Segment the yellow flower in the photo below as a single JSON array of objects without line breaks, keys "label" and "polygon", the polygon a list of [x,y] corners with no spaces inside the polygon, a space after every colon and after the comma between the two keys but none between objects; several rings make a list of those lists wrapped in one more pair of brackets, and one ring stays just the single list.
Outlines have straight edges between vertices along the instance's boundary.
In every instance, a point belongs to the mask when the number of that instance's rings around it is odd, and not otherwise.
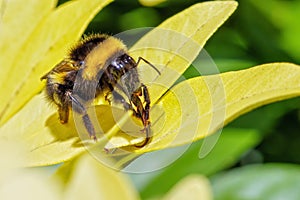
[{"label": "yellow flower", "polygon": [[[59,123],[56,110],[47,104],[41,91],[44,86],[39,78],[63,58],[71,44],[78,40],[89,22],[110,0],[83,0],[71,1],[58,7],[55,0],[1,1],[0,2],[0,61],[1,65],[0,78],[1,85],[0,118],[0,142],[1,152],[9,152],[0,155],[0,160],[13,160],[1,166],[0,175],[1,181],[0,199],[20,197],[34,199],[46,198],[50,199],[105,198],[139,199],[137,193],[123,175],[101,165],[86,154],[78,156],[89,148],[93,154],[107,150],[108,154],[101,154],[106,163],[110,162],[110,156],[123,156],[124,150],[135,153],[121,159],[115,166],[121,166],[142,153],[190,143],[212,134],[238,116],[259,106],[272,102],[300,95],[300,67],[287,63],[276,63],[259,66],[241,71],[194,78],[180,82],[176,82],[181,75],[191,64],[214,31],[230,16],[237,6],[235,1],[216,1],[197,4],[170,18],[148,33],[130,49],[130,53],[135,59],[139,56],[145,57],[159,67],[161,75],[154,74],[147,68],[141,66],[141,77],[149,86],[152,105],[151,115],[153,136],[152,142],[142,148],[132,147],[143,140],[143,135],[136,137],[128,135],[118,127],[127,123],[131,116],[118,109],[112,111],[123,116],[116,123],[110,106],[104,105],[96,106],[99,123],[105,131],[106,136],[99,142],[103,147],[99,150],[98,145],[84,145],[80,140],[77,133],[76,124],[71,117],[69,124],[63,125]],[[50,181],[43,174],[13,168],[17,166],[42,166],[60,163],[66,161],[70,161],[62,165]],[[187,194],[186,190],[175,189],[165,199]],[[200,178],[191,178],[192,186],[198,185]],[[18,193],[12,190],[24,185],[29,186]],[[206,184],[207,199],[212,198]]]},{"label": "yellow flower", "polygon": [[[112,115],[110,106],[100,105],[96,107],[99,123],[104,130],[105,136],[100,143],[103,149],[87,146],[93,153],[104,152],[103,145],[109,141],[105,149],[115,155],[123,155],[124,151],[115,150],[120,147],[128,153],[136,152],[116,164],[120,166],[143,153],[166,148],[190,143],[210,135],[238,116],[261,105],[275,101],[299,95],[299,66],[287,63],[280,63],[268,64],[241,71],[198,77],[176,83],[181,74],[189,67],[211,35],[230,16],[237,6],[236,1],[215,1],[196,4],[167,20],[147,34],[130,49],[130,55],[134,58],[141,56],[149,60],[162,71],[159,77],[151,68],[141,67],[141,77],[149,87],[152,105],[151,115],[153,138],[149,144],[142,148],[134,148],[133,145],[143,141],[143,134],[138,137],[131,136],[119,129],[119,124],[126,124],[131,117],[118,110],[112,110],[123,117],[116,123],[114,119],[117,115]],[[71,44],[79,38],[88,23],[99,10],[110,1],[100,0],[91,1],[87,0],[71,1],[55,9],[55,0],[42,2],[32,1],[30,8],[18,9],[19,4],[3,1],[2,6],[3,16],[1,21],[3,29],[0,36],[1,62],[1,69],[0,80],[2,85],[0,107],[1,137],[13,141],[22,141],[25,146],[26,157],[24,165],[29,166],[37,166],[54,164],[69,160],[85,151],[85,142],[81,142],[77,134],[76,125],[72,119],[65,125],[60,124],[57,118],[56,110],[45,103],[43,94],[39,94],[43,87],[43,83],[38,79],[63,58]],[[20,22],[13,17],[19,16]],[[284,78],[288,73],[289,79]]]}]

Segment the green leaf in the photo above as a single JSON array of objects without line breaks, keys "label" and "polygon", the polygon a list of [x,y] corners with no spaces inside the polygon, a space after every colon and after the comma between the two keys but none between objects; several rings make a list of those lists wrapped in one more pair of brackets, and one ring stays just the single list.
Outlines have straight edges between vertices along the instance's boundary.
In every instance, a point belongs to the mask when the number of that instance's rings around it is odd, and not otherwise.
[{"label": "green leaf", "polygon": [[[300,29],[298,25],[300,21],[296,20],[300,17],[300,13],[297,11],[300,9],[300,5],[299,1],[273,1],[272,3],[266,2],[267,1],[262,2],[258,0],[253,0],[250,5],[257,9],[257,12],[261,12],[266,18],[274,27],[273,35],[278,36],[276,37],[270,38],[270,42],[276,40],[275,44],[280,45],[281,49],[276,48],[280,50],[282,49],[286,52],[296,60],[299,60],[299,55],[300,51],[299,48],[300,42],[297,37],[300,33]],[[249,5],[246,6],[249,7]],[[272,10],[272,12],[269,11]]]},{"label": "green leaf", "polygon": [[89,154],[85,154],[71,162],[63,164],[57,171],[53,178],[56,179],[60,179],[64,183],[64,187],[63,191],[64,195],[64,199],[78,200],[85,199],[126,199],[130,200],[139,199],[138,194],[132,186],[127,177],[123,174],[107,167],[103,165],[89,155]]},{"label": "green leaf", "polygon": [[229,200],[252,199],[261,199],[268,200],[281,199],[285,199],[294,200],[299,199],[300,193],[299,189],[300,185],[300,169],[298,165],[284,164],[266,164],[262,165],[253,165],[235,169],[225,173],[223,173],[212,178],[214,194],[215,199]]},{"label": "green leaf", "polygon": [[[198,155],[201,147],[205,141],[201,140],[192,144],[186,152],[171,165],[161,170],[157,176],[151,178],[146,185],[141,190],[141,194],[143,198],[148,198],[158,196],[166,193],[175,184],[183,178],[191,174],[196,174],[211,175],[236,163],[242,154],[249,149],[257,145],[260,141],[260,135],[257,131],[244,129],[231,129],[225,128],[222,132],[218,141],[210,153],[205,157],[200,159]],[[132,175],[134,179],[137,181],[142,178],[144,183],[147,176],[139,175]],[[156,186],[160,184],[160,188]]]},{"label": "green leaf", "polygon": [[[10,52],[8,64],[0,66],[5,69],[1,79],[0,79],[2,87],[0,91],[1,92],[0,113],[0,121],[2,125],[5,122],[36,94],[41,90],[44,84],[40,81],[40,77],[47,72],[64,57],[72,44],[79,39],[88,24],[96,14],[100,10],[112,0],[79,0],[69,2],[62,5],[55,9],[48,9],[42,13],[46,12],[43,18],[37,17],[37,22],[28,15],[32,14],[36,15],[40,10],[40,6],[34,6],[35,10],[24,14],[24,20],[32,20],[26,23],[26,26],[33,21],[34,27],[30,27],[30,32],[26,34],[27,38],[14,48],[14,52]],[[12,29],[6,33],[13,35],[12,39],[16,37],[23,37],[22,32],[13,32]],[[20,1],[17,6],[27,7],[28,2]],[[1,54],[1,60],[7,60],[6,56]],[[11,10],[14,14],[19,11]],[[1,37],[1,40],[6,40],[6,38]],[[5,45],[2,50],[6,51]],[[43,1],[46,5],[48,1]],[[9,45],[14,44],[11,41]]]}]

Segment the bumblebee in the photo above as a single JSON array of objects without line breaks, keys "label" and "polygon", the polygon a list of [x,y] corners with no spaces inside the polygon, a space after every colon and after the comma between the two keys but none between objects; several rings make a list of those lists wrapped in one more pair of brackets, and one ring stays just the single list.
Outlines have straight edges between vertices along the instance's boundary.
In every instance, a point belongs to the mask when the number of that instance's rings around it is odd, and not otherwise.
[{"label": "bumblebee", "polygon": [[[97,140],[95,129],[87,112],[87,108],[96,97],[103,96],[110,104],[111,98],[117,102],[123,104],[124,109],[133,111],[133,115],[141,120],[144,128],[142,130],[145,134],[145,139],[143,143],[136,146],[143,147],[150,141],[151,134],[149,114],[150,110],[150,99],[148,89],[144,84],[140,82],[137,67],[141,61],[144,61],[156,70],[160,75],[160,72],[149,62],[140,56],[136,62],[129,54],[126,47],[118,38],[104,34],[94,34],[84,38],[70,50],[68,56],[59,63],[49,72],[42,77],[41,80],[46,80],[46,94],[48,99],[55,104],[57,104],[60,122],[63,124],[68,122],[70,108],[81,116],[84,125],[91,139]],[[116,92],[115,88],[122,92]]]}]

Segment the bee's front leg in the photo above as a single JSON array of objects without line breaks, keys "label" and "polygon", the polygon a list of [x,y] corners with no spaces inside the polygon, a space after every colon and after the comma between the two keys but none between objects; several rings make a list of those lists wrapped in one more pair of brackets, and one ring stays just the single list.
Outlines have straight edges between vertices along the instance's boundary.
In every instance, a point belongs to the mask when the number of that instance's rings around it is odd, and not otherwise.
[{"label": "bee's front leg", "polygon": [[[132,109],[136,117],[140,118],[143,124],[144,128],[143,127],[143,132],[145,132],[146,137],[143,143],[139,145],[135,145],[138,147],[142,147],[144,146],[150,141],[151,137],[151,131],[150,126],[151,124],[149,118],[150,106],[150,102],[149,93],[147,88],[144,84],[140,84],[142,85],[131,95],[131,104],[133,104]],[[143,106],[143,102],[141,100],[140,96],[144,96],[145,106]]]},{"label": "bee's front leg", "polygon": [[141,88],[143,92],[142,91],[144,98],[145,102],[145,106],[143,116],[144,120],[146,125],[149,125],[150,123],[149,117],[150,107],[150,98],[148,88],[143,84],[141,84]]}]

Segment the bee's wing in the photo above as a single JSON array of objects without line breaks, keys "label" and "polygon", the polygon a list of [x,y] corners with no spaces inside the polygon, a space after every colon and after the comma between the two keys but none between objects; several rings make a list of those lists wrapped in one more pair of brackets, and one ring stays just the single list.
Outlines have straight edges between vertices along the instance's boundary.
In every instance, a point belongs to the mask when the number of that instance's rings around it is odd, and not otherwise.
[{"label": "bee's wing", "polygon": [[66,72],[76,70],[79,68],[75,65],[74,61],[68,60],[69,59],[65,59],[63,60],[59,63],[52,69],[47,73],[40,78],[41,80],[46,79],[47,79],[48,75],[54,73]]}]

